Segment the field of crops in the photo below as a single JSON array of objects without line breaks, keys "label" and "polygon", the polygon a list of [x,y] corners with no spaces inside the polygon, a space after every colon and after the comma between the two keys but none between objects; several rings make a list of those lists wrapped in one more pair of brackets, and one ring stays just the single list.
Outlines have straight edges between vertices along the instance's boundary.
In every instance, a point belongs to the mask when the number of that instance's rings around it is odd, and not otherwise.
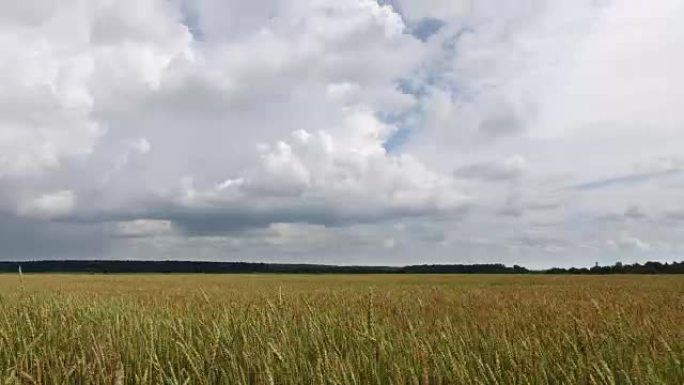
[{"label": "field of crops", "polygon": [[684,384],[684,276],[408,276],[150,275],[23,275],[0,275],[0,384],[503,384]]}]

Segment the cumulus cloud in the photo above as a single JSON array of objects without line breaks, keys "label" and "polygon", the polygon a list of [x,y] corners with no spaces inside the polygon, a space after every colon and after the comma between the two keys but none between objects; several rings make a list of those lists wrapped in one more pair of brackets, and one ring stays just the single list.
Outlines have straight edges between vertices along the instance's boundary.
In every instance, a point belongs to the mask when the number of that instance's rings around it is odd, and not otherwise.
[{"label": "cumulus cloud", "polygon": [[42,195],[28,202],[22,207],[20,209],[20,213],[28,216],[47,219],[67,215],[74,209],[76,202],[76,197],[73,191],[67,190],[62,190]]},{"label": "cumulus cloud", "polygon": [[172,222],[161,220],[153,220],[140,219],[136,220],[118,222],[117,224],[115,233],[120,236],[125,237],[147,237],[167,234],[172,231]]},{"label": "cumulus cloud", "polygon": [[[291,140],[259,145],[260,159],[256,166],[238,177],[228,178],[210,189],[196,189],[191,180],[171,198],[182,213],[177,219],[182,225],[196,230],[204,228],[219,231],[286,221],[333,225],[390,220],[404,216],[447,215],[457,213],[468,203],[468,197],[464,195],[451,177],[432,171],[414,157],[407,154],[396,155],[388,154],[382,144],[393,128],[381,122],[366,110],[345,109],[346,114],[336,135],[322,130],[315,133],[299,130],[292,133]],[[182,217],[194,209],[202,211],[214,210],[213,220],[203,221],[203,216],[190,220]]]},{"label": "cumulus cloud", "polygon": [[615,240],[608,240],[607,245],[611,248],[619,250],[627,250],[648,251],[652,251],[652,245],[634,236],[627,234],[621,234],[619,238]]},{"label": "cumulus cloud", "polygon": [[282,141],[273,146],[267,146],[263,149],[260,166],[242,186],[248,192],[267,195],[292,194],[307,200],[321,198],[342,203],[361,204],[368,210],[386,207],[420,211],[445,210],[457,208],[464,203],[464,198],[451,178],[437,174],[409,154],[389,155],[382,145],[391,132],[391,128],[377,120],[372,114],[362,111],[350,111],[342,123],[345,136],[337,137],[323,131],[312,134],[302,130],[294,132],[290,143]]}]

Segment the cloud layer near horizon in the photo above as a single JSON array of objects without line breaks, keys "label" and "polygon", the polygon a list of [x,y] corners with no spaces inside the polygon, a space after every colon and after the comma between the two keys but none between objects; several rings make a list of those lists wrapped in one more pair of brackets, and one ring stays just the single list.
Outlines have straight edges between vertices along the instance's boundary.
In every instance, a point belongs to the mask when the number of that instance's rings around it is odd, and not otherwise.
[{"label": "cloud layer near horizon", "polygon": [[0,4],[0,259],[49,258],[165,258],[379,264],[500,262],[544,266],[675,258],[682,255],[684,169],[683,110],[678,105],[684,98],[684,27],[677,21],[684,5],[675,0],[642,1],[480,1],[262,0],[251,2],[205,0],[27,1]]}]

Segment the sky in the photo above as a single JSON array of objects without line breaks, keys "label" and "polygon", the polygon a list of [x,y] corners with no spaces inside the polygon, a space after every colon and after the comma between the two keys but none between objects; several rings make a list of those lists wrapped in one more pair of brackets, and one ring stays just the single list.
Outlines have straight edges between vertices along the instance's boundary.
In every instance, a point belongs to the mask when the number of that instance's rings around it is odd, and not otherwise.
[{"label": "sky", "polygon": [[349,264],[493,263],[519,264],[532,268],[676,260],[684,254],[684,35],[682,0],[269,0],[0,0],[0,260],[55,259],[165,259]]}]

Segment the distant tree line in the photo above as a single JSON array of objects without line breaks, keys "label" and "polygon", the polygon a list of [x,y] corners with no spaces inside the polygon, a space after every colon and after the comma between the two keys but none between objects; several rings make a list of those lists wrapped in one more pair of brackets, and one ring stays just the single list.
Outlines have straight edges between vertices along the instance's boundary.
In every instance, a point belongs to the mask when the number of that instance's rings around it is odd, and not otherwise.
[{"label": "distant tree line", "polygon": [[638,263],[632,264],[625,264],[618,262],[611,266],[599,266],[598,264],[590,268],[554,268],[543,271],[544,273],[551,274],[592,274],[596,275],[615,274],[684,274],[684,261],[680,262],[667,263],[653,262],[647,262],[642,265]]},{"label": "distant tree line", "polygon": [[393,266],[338,266],[334,265],[231,262],[165,261],[88,260],[41,260],[43,261],[0,262],[0,271],[5,273],[18,272],[20,265],[23,273],[157,273],[286,273],[309,274],[538,274],[542,273],[547,274],[684,274],[684,261],[671,263],[649,262],[642,264],[625,265],[618,263],[612,266],[595,266],[591,268],[554,268],[546,270],[532,270],[516,265],[512,267],[501,264],[456,264]]},{"label": "distant tree line", "polygon": [[512,273],[528,273],[527,269],[516,266],[512,268],[501,264],[449,265],[422,265],[397,267],[393,266],[349,266],[306,264],[288,264],[237,262],[164,261],[89,260],[44,260],[42,261],[10,262],[0,262],[0,272],[17,272],[20,265],[23,273],[71,272],[76,273],[290,273],[313,274],[373,274],[426,273],[460,273],[464,274],[485,273],[497,274]]}]

